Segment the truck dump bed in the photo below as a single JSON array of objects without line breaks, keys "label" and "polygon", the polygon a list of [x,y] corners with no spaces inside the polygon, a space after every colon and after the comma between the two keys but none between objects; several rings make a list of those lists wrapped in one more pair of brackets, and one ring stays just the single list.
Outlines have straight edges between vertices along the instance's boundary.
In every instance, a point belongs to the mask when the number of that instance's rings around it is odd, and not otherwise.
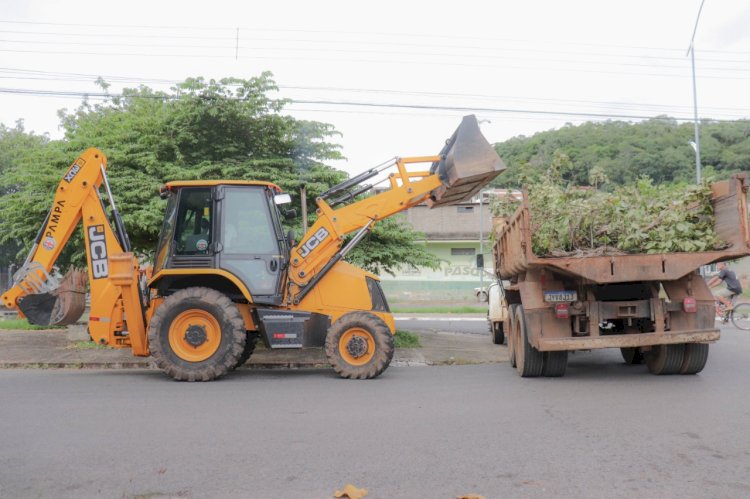
[{"label": "truck dump bed", "polygon": [[524,192],[522,204],[510,219],[496,228],[496,236],[493,251],[496,274],[503,279],[509,279],[536,267],[554,267],[554,271],[583,278],[594,283],[601,284],[646,281],[669,281],[679,279],[703,265],[742,257],[750,255],[750,232],[748,226],[747,187],[747,175],[742,173],[730,179],[712,184],[712,201],[715,217],[715,229],[719,237],[728,244],[728,248],[717,251],[685,253],[636,254],[604,256],[538,257],[533,253],[531,237],[532,217],[526,192]]}]

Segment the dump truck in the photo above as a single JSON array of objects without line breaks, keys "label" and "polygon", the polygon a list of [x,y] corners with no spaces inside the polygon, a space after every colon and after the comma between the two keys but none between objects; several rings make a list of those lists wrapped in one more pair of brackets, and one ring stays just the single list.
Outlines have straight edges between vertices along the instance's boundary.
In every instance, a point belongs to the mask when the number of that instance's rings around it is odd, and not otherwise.
[{"label": "dump truck", "polygon": [[[292,199],[273,183],[230,180],[173,181],[160,190],[167,207],[150,271],[134,253],[107,178],[108,160],[103,152],[92,147],[76,159],[65,173],[56,190],[52,206],[35,239],[24,265],[15,273],[13,287],[1,296],[4,304],[37,325],[65,325],[77,322],[85,308],[86,283],[90,297],[88,332],[97,344],[130,349],[135,356],[152,356],[160,368],[175,380],[206,381],[220,378],[248,360],[258,339],[272,349],[322,347],[335,371],[344,378],[363,379],[378,377],[388,366],[393,356],[395,324],[377,276],[343,260],[379,221],[426,201],[431,207],[457,203],[473,195],[505,168],[501,161],[483,135],[473,114],[465,117],[438,155],[393,159],[338,184],[317,198],[317,220],[296,244],[293,232],[283,233],[281,206]],[[70,272],[60,281],[53,270],[58,257],[81,223],[87,262],[87,272]],[[363,182],[383,175],[390,188],[368,196],[372,185]],[[413,164],[430,164],[417,171],[407,170]],[[104,195],[110,207],[105,210]]]},{"label": "dump truck", "polygon": [[700,271],[701,267],[708,264],[740,258],[750,254],[750,234],[748,229],[747,174],[739,174],[730,179],[712,184],[711,202],[715,217],[714,230],[727,244],[725,249],[715,251],[653,254],[591,254],[587,256],[541,257],[534,254],[532,247],[532,217],[545,215],[531,212],[527,189],[519,207],[511,217],[500,219],[495,228],[495,240],[492,248],[497,281],[489,289],[489,321],[494,343],[507,342],[511,364],[522,377],[563,376],[566,370],[569,352],[607,348],[620,348],[624,361],[629,364],[645,363],[652,374],[695,374],[703,369],[707,361],[710,343],[720,340],[720,332],[715,326],[715,301]]}]

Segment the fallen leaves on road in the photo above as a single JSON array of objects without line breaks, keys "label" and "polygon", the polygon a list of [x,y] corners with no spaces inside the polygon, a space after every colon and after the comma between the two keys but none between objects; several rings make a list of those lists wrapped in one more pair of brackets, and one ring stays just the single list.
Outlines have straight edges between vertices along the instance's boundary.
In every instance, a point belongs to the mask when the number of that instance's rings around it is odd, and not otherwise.
[{"label": "fallen leaves on road", "polygon": [[333,497],[339,498],[360,499],[368,495],[368,491],[365,489],[360,489],[350,484],[346,484],[342,491],[336,491]]}]

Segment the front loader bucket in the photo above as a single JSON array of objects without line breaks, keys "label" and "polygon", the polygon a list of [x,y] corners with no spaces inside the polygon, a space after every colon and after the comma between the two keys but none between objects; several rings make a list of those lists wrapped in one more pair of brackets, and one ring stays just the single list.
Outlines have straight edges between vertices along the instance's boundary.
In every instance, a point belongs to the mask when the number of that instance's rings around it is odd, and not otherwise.
[{"label": "front loader bucket", "polygon": [[506,167],[494,149],[481,133],[476,117],[472,114],[464,117],[461,123],[440,153],[441,160],[432,164],[429,173],[437,173],[443,182],[442,186],[432,191],[432,201],[428,201],[430,208],[438,206],[455,204],[469,199],[483,187],[503,171]]},{"label": "front loader bucket", "polygon": [[63,278],[58,288],[50,292],[31,294],[19,298],[18,306],[22,313],[26,316],[30,323],[43,326],[54,325],[60,326],[74,324],[82,315],[85,309],[85,297],[86,275],[84,271],[78,270],[71,270]]}]

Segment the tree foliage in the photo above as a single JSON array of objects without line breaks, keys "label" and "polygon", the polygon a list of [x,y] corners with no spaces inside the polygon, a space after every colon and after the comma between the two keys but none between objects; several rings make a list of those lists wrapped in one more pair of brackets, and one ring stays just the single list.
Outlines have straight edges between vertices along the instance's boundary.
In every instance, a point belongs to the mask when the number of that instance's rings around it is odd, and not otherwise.
[{"label": "tree foliage", "polygon": [[[542,132],[529,137],[519,136],[495,145],[496,149],[508,166],[508,170],[495,181],[497,185],[518,187],[527,182],[538,181],[550,164],[559,162],[562,179],[577,185],[598,185],[610,190],[616,186],[634,182],[642,176],[650,177],[655,183],[695,181],[695,155],[690,143],[695,136],[692,123],[679,124],[666,116],[634,124],[620,121],[590,122],[577,126],[568,125],[560,129]],[[750,119],[730,122],[704,121],[701,125],[701,157],[704,177],[727,178],[732,174],[750,168]]]},{"label": "tree foliage", "polygon": [[[227,78],[220,80],[188,79],[164,93],[144,86],[128,89],[97,104],[86,102],[72,112],[63,110],[59,114],[65,137],[57,142],[26,133],[20,124],[13,128],[0,127],[0,210],[3,214],[3,230],[0,234],[0,245],[19,260],[30,247],[37,231],[49,209],[55,189],[67,167],[85,148],[98,147],[107,155],[109,162],[108,174],[117,205],[136,252],[147,255],[153,252],[163,216],[164,202],[158,195],[159,187],[166,182],[176,180],[247,179],[273,182],[292,194],[296,193],[302,180],[306,184],[311,212],[315,197],[346,178],[346,174],[329,166],[324,162],[342,158],[340,148],[334,141],[339,133],[329,124],[295,119],[282,113],[287,101],[268,97],[276,88],[269,72],[250,79]],[[416,236],[408,225],[389,222],[377,226],[371,237],[354,256],[354,262],[373,269],[392,270],[395,262],[421,264],[430,258],[421,247],[413,245]],[[58,262],[62,266],[72,263],[81,264],[85,257],[81,238],[73,238]],[[108,85],[100,80],[101,86],[106,92]]]}]

